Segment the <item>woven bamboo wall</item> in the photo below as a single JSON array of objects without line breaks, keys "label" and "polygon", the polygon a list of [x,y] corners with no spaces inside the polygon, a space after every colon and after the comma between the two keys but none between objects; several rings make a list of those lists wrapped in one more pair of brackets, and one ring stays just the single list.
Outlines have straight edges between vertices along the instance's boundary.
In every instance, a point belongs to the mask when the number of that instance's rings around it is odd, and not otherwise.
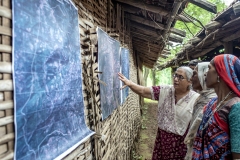
[{"label": "woven bamboo wall", "polygon": [[[86,159],[114,159],[125,160],[130,159],[130,152],[133,142],[137,135],[140,125],[140,120],[139,97],[131,91],[125,103],[117,109],[114,112],[110,117],[103,121],[101,120],[100,101],[98,74],[97,51],[97,46],[96,27],[99,26],[115,38],[119,40],[126,47],[130,49],[130,79],[134,82],[138,81],[136,60],[132,50],[131,41],[127,25],[123,20],[122,10],[120,5],[114,6],[110,0],[72,0],[78,8],[81,45],[81,50],[83,77],[83,89],[85,109],[85,119],[87,124],[90,129],[94,130],[97,134],[93,136],[83,143],[64,159],[77,159],[81,160]],[[12,60],[11,33],[11,0],[1,0],[0,3],[0,65],[0,159],[13,159],[14,153],[14,128],[13,119],[14,115],[13,104],[13,95],[11,62]]]},{"label": "woven bamboo wall", "polygon": [[0,159],[9,159],[13,157],[14,139],[14,135],[13,114],[13,98],[12,89],[13,89],[12,85],[11,62],[12,61],[11,56],[11,50],[12,52],[11,43],[11,6],[10,1],[2,0],[0,5],[0,17],[1,15],[0,21],[1,25],[0,26]]}]

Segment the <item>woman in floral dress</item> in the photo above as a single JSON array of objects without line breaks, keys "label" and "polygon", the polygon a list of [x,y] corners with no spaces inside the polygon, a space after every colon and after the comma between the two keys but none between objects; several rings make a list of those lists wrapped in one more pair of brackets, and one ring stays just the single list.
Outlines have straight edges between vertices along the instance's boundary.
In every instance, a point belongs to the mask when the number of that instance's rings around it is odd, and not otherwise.
[{"label": "woman in floral dress", "polygon": [[188,129],[189,123],[192,117],[193,106],[199,94],[190,89],[191,87],[191,79],[193,72],[191,68],[183,66],[177,69],[173,76],[173,85],[164,85],[148,87],[141,86],[136,84],[129,80],[123,75],[119,72],[119,79],[134,92],[145,98],[153,99],[154,100],[158,100],[158,129],[153,153],[152,160],[183,160],[186,154],[187,149],[184,143],[184,139],[186,135]]}]

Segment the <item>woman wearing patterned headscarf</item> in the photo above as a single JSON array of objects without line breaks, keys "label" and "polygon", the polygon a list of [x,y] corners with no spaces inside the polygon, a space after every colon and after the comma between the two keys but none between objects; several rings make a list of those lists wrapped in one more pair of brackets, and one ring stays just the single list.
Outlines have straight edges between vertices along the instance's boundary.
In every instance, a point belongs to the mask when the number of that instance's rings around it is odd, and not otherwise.
[{"label": "woman wearing patterned headscarf", "polygon": [[192,157],[193,143],[196,136],[197,131],[202,119],[203,113],[203,107],[214,97],[216,97],[216,95],[213,89],[209,89],[206,87],[205,76],[204,74],[208,71],[208,68],[209,62],[201,62],[203,63],[198,63],[196,67],[194,68],[193,72],[192,81],[192,85],[193,89],[199,93],[200,95],[198,99],[197,99],[193,109],[193,113],[191,122],[190,123],[189,130],[184,140],[184,142],[187,146],[187,153],[185,157],[185,160],[189,160],[193,158]]},{"label": "woman wearing patterned headscarf", "polygon": [[209,66],[209,70],[206,77],[206,84],[208,88],[214,88],[218,98],[213,98],[204,108],[204,112],[201,124],[200,125],[193,145],[193,159],[226,159],[240,159],[240,97],[240,60],[235,56],[229,54],[217,55],[210,63]]}]

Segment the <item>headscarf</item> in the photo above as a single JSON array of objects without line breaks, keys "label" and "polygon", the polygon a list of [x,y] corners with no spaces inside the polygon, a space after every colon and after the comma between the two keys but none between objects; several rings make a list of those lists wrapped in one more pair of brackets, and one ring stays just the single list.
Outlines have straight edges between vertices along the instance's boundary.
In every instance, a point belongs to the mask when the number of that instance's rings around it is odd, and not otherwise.
[{"label": "headscarf", "polygon": [[197,64],[198,70],[198,78],[202,88],[202,90],[206,90],[207,88],[205,80],[206,76],[204,75],[208,70],[208,66],[210,62],[202,62]]},{"label": "headscarf", "polygon": [[224,81],[233,91],[235,93],[240,97],[240,81],[239,83],[240,77],[240,61],[236,56],[228,54],[221,54],[223,55],[219,55],[215,57],[214,58],[214,63],[216,70],[218,74]]},{"label": "headscarf", "polygon": [[187,146],[188,149],[185,158],[185,160],[189,160],[192,159],[193,145],[194,140],[196,136],[199,126],[202,120],[203,114],[203,109],[206,104],[214,97],[216,97],[216,95],[213,89],[209,89],[207,88],[205,80],[206,76],[204,75],[208,70],[208,66],[209,62],[200,62],[202,63],[198,63],[197,68],[198,66],[198,78],[200,83],[202,87],[202,91],[197,92],[200,94],[200,95],[196,101],[193,108],[193,113],[191,121],[189,126],[189,130],[184,140],[184,142]]}]

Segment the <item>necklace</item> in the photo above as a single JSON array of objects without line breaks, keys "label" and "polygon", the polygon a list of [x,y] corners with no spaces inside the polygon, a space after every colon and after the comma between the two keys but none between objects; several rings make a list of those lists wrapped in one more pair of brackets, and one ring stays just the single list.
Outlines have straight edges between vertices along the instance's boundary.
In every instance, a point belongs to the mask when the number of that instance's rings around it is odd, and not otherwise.
[{"label": "necklace", "polygon": [[209,122],[212,118],[212,117],[216,111],[217,111],[221,108],[220,107],[225,100],[234,92],[230,91],[224,98],[223,100],[219,102],[219,103],[213,111],[214,112],[212,112],[208,114],[206,114],[206,116],[208,119],[203,128],[201,129],[203,130],[207,127]]}]

